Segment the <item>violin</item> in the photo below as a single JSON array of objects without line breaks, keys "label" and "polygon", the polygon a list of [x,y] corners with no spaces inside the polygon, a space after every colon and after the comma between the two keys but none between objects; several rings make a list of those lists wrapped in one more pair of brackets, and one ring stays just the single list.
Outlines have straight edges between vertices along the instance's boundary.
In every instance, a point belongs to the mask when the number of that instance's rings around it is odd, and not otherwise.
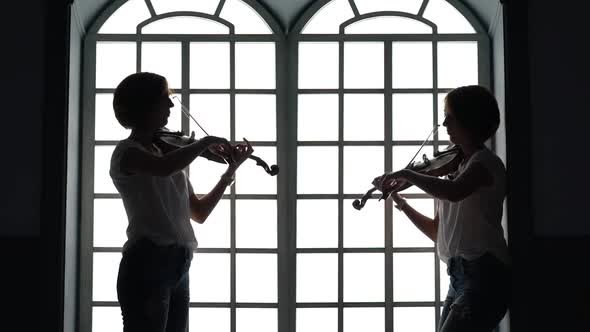
[{"label": "violin", "polygon": [[[419,163],[414,161],[415,158],[428,139],[428,137],[422,144],[414,157],[404,169],[411,170],[426,175],[438,177],[448,175],[456,171],[460,163],[463,159],[463,153],[459,146],[455,145],[450,146],[442,151],[434,153],[432,158],[428,158],[425,153],[422,155],[422,159]],[[386,199],[393,193],[400,192],[412,186],[411,182],[405,181],[400,183],[400,185],[392,187],[388,191],[383,192],[379,200]],[[365,206],[366,202],[378,188],[373,187],[364,194],[360,200],[358,199],[354,200],[352,204],[356,210],[360,210]],[[435,132],[436,126],[431,133]]]},{"label": "violin", "polygon": [[[188,136],[179,131],[171,131],[165,127],[163,127],[155,132],[155,139],[154,143],[165,152],[168,152],[176,148],[182,147],[197,141],[194,137],[194,132],[192,132],[191,136]],[[233,159],[231,155],[220,155],[211,151],[210,149],[206,149],[199,156],[218,163],[228,164]],[[278,174],[279,170],[278,165],[272,165],[269,167],[267,163],[262,159],[254,155],[251,155],[247,158],[254,160],[258,166],[262,167],[269,175],[274,176]]]}]

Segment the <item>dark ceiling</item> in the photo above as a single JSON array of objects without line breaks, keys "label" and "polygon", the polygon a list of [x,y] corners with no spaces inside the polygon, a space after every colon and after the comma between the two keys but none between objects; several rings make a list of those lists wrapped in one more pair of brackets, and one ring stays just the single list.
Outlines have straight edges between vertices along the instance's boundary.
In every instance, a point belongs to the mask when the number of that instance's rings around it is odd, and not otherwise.
[{"label": "dark ceiling", "polygon": [[[317,0],[257,0],[261,3],[272,13],[283,27],[288,30],[295,22],[301,13],[312,3]],[[499,4],[499,0],[461,0],[465,5],[472,10],[475,15],[479,18],[484,27],[488,28],[496,15]],[[113,0],[74,0],[81,22],[86,30],[95,18],[109,3],[113,2]]]}]

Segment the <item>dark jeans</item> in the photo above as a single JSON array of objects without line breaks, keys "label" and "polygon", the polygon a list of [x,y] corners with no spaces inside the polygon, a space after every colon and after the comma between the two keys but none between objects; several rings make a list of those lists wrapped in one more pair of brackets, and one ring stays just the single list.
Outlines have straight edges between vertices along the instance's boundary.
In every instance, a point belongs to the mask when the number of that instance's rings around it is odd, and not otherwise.
[{"label": "dark jeans", "polygon": [[189,269],[192,258],[192,250],[177,245],[165,246],[159,246],[147,240],[140,240],[131,246],[124,252],[120,263],[117,284],[118,299],[120,304],[123,318],[124,332],[187,332],[189,298]]},{"label": "dark jeans", "polygon": [[448,260],[447,271],[450,277],[449,290],[444,305],[439,327],[439,332],[491,332],[506,314],[509,294],[509,271],[507,266],[491,254],[488,253],[474,260],[469,260],[459,257],[454,257]]}]

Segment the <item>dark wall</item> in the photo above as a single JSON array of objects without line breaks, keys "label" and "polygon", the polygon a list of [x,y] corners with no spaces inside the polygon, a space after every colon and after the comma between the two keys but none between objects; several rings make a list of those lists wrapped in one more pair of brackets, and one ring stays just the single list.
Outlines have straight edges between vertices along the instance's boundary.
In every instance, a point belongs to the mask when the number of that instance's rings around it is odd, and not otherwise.
[{"label": "dark wall", "polygon": [[590,160],[583,147],[588,139],[590,76],[590,49],[587,45],[588,33],[590,29],[587,22],[590,5],[587,1],[563,0],[558,2],[540,1],[529,1],[530,25],[530,59],[531,97],[533,113],[531,117],[533,144],[533,179],[535,232],[540,235],[555,236],[590,236],[590,218],[585,217],[590,179],[579,172],[576,165],[583,165]]},{"label": "dark wall", "polygon": [[514,263],[511,314],[511,331],[587,331],[590,321],[588,299],[590,274],[585,267],[590,240],[590,225],[584,204],[589,180],[573,165],[583,165],[588,159],[583,148],[586,119],[587,74],[590,67],[588,52],[582,48],[588,29],[585,25],[588,3],[574,0],[555,2],[532,0],[505,0],[506,84],[506,115],[508,174],[508,212],[510,248]]},{"label": "dark wall", "polygon": [[39,284],[40,261],[39,257],[40,241],[42,157],[42,113],[44,96],[45,12],[42,0],[3,3],[0,15],[0,31],[2,31],[2,51],[0,55],[0,86],[2,105],[1,112],[4,125],[1,132],[2,140],[2,156],[0,164],[2,183],[0,210],[0,291],[4,303],[0,312],[1,329],[5,330],[17,323],[21,323],[20,330],[27,331],[38,327],[38,320],[30,318],[39,316],[40,311],[31,299],[41,299],[41,288]]}]

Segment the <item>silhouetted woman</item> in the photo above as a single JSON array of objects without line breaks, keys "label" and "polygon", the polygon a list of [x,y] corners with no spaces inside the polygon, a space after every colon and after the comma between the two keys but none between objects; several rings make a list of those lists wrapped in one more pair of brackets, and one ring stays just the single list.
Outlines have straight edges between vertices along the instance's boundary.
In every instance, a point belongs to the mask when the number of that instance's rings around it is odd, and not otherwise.
[{"label": "silhouetted woman", "polygon": [[499,157],[485,147],[484,142],[494,135],[499,125],[499,112],[496,98],[482,86],[465,86],[452,90],[445,99],[445,118],[443,124],[447,129],[451,142],[461,147],[464,157],[456,172],[447,178],[432,177],[409,170],[403,170],[377,177],[372,183],[383,191],[388,191],[404,181],[408,181],[434,197],[436,209],[434,220],[422,215],[413,208],[397,193],[391,194],[397,208],[408,216],[417,228],[435,242],[439,256],[447,265],[447,272],[450,277],[450,286],[444,305],[439,327],[440,332],[478,331],[492,331],[506,313],[509,294],[509,257],[501,223],[505,193],[505,166]]}]

